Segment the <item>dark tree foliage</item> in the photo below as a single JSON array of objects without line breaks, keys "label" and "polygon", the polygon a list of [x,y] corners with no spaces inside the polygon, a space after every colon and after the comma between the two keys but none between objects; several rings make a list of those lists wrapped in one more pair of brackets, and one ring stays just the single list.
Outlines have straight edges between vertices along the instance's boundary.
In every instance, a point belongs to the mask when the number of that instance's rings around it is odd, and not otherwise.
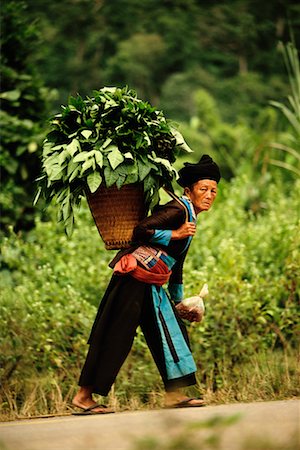
[{"label": "dark tree foliage", "polygon": [[34,72],[28,61],[32,51],[36,50],[37,34],[36,28],[28,18],[26,6],[23,2],[11,1],[3,4],[1,12],[1,72],[2,76],[1,91],[1,122],[2,126],[0,166],[1,170],[1,192],[0,197],[1,215],[0,222],[2,230],[6,231],[9,225],[13,226],[16,231],[23,229],[30,229],[33,225],[34,210],[32,204],[33,195],[36,188],[34,181],[40,172],[39,146],[42,136],[41,124],[44,124],[46,109],[46,91],[42,82]]},{"label": "dark tree foliage", "polygon": [[290,28],[294,28],[295,38],[299,38],[300,8],[295,0],[275,0],[263,4],[257,0],[212,1],[208,2],[193,0],[113,0],[68,0],[61,2],[57,0],[38,2],[31,0],[26,0],[32,17],[37,20],[43,36],[44,44],[34,56],[34,61],[43,70],[46,83],[54,87],[59,87],[62,103],[65,99],[66,94],[87,93],[106,84],[129,85],[136,90],[140,96],[152,101],[159,101],[164,83],[175,74],[201,69],[216,77],[219,84],[225,79],[253,72],[257,72],[267,80],[269,76],[284,75],[284,68],[277,50],[278,40],[287,41],[290,37]]},{"label": "dark tree foliage", "polygon": [[[260,111],[266,107],[270,99],[283,101],[288,91],[285,68],[278,47],[278,41],[300,40],[300,6],[297,0],[275,0],[263,3],[259,0],[143,0],[20,0],[4,0],[1,11],[2,46],[1,59],[2,84],[1,89],[2,110],[1,193],[1,224],[4,229],[13,224],[16,230],[32,227],[32,199],[35,189],[34,179],[38,175],[40,144],[46,132],[47,101],[51,101],[52,113],[65,103],[70,94],[89,95],[94,89],[114,85],[122,87],[127,85],[137,91],[138,96],[161,108],[172,119],[189,122],[199,111],[196,99],[198,90],[204,90],[215,99],[222,120],[233,123],[243,121],[253,127]],[[58,90],[57,101],[53,100],[44,86]]]}]

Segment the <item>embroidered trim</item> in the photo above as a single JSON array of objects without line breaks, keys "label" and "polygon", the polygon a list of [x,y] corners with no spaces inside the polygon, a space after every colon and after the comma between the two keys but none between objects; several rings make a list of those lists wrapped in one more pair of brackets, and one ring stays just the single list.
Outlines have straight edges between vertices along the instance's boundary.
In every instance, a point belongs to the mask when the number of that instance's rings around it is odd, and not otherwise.
[{"label": "embroidered trim", "polygon": [[140,246],[132,252],[137,261],[145,267],[145,268],[150,269],[160,260],[164,262],[170,270],[172,268],[176,261],[175,259],[162,250],[154,247],[146,246]]}]

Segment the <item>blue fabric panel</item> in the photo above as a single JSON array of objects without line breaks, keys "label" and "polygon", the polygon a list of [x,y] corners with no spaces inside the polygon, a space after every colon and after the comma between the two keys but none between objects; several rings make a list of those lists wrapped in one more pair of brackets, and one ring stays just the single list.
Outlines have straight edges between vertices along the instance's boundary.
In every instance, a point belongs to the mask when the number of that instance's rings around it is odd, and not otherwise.
[{"label": "blue fabric panel", "polygon": [[176,261],[173,257],[169,256],[171,255],[161,254],[160,258],[168,267],[170,269],[173,267],[176,262]]},{"label": "blue fabric panel", "polygon": [[171,239],[172,231],[173,230],[155,230],[155,232],[153,236],[151,237],[150,242],[156,244],[165,245],[163,246],[168,246],[169,243]]},{"label": "blue fabric panel", "polygon": [[[158,324],[160,330],[163,346],[168,380],[179,378],[196,372],[196,366],[190,350],[185,340],[177,321],[169,299],[166,294],[163,288],[152,285],[151,287],[154,306]],[[166,337],[166,333],[159,317],[159,312],[161,312],[168,329],[168,333],[180,361],[175,362],[173,357]]]},{"label": "blue fabric panel", "polygon": [[179,303],[183,298],[183,284],[179,284],[171,283],[168,286],[168,290],[171,298],[175,303]]},{"label": "blue fabric panel", "polygon": [[148,267],[151,268],[158,262],[153,258],[152,260],[148,262]]},{"label": "blue fabric panel", "polygon": [[[194,220],[192,210],[190,206],[190,203],[185,198],[181,197],[180,200],[184,203],[188,210],[188,218],[189,222],[193,222],[196,223],[196,220]],[[192,240],[193,236],[189,236],[187,240],[187,242],[182,252],[183,253],[189,246]]]}]

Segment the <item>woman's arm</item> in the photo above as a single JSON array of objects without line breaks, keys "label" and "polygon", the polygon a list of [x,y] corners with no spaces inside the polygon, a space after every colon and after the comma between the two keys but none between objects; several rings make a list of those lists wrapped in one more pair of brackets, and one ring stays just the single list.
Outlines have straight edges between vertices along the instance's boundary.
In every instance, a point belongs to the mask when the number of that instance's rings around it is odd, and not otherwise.
[{"label": "woman's arm", "polygon": [[[140,222],[135,228],[133,234],[133,241],[137,242],[159,244],[167,246],[172,238],[173,231],[178,230],[181,226],[185,224],[185,211],[181,206],[174,202],[170,202],[170,203],[162,207],[151,215]],[[175,240],[176,238],[176,232],[175,234]]]},{"label": "woman's arm", "polygon": [[186,222],[185,213],[184,209],[177,203],[170,202],[170,203],[164,206],[142,221],[136,226],[133,232],[133,241],[135,242],[159,244],[167,246],[171,240],[177,240],[184,239],[195,234],[196,230],[195,224],[191,222]]}]

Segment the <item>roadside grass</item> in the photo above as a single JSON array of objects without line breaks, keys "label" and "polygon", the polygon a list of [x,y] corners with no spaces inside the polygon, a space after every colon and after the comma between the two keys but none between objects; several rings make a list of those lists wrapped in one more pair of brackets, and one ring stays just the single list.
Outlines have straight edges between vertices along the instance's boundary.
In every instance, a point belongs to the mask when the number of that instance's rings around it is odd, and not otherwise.
[{"label": "roadside grass", "polygon": [[[291,348],[288,352],[279,351],[260,353],[251,357],[248,362],[236,367],[234,375],[228,367],[224,366],[223,377],[223,386],[215,390],[213,380],[208,378],[206,384],[199,383],[187,390],[187,395],[200,396],[210,405],[244,402],[279,400],[300,397],[299,376],[299,352]],[[0,420],[5,421],[51,414],[69,414],[73,409],[71,402],[77,387],[75,382],[78,375],[76,371],[67,378],[60,378],[55,374],[39,376],[31,379],[15,381],[13,386],[2,386]],[[96,394],[95,398],[118,411],[152,409],[160,409],[163,405],[164,391],[154,364],[149,366],[145,377],[145,371],[135,354],[131,354],[122,369],[116,382],[107,398],[102,398]],[[26,398],[21,404],[19,398]],[[137,370],[132,370],[133,365]]]}]

